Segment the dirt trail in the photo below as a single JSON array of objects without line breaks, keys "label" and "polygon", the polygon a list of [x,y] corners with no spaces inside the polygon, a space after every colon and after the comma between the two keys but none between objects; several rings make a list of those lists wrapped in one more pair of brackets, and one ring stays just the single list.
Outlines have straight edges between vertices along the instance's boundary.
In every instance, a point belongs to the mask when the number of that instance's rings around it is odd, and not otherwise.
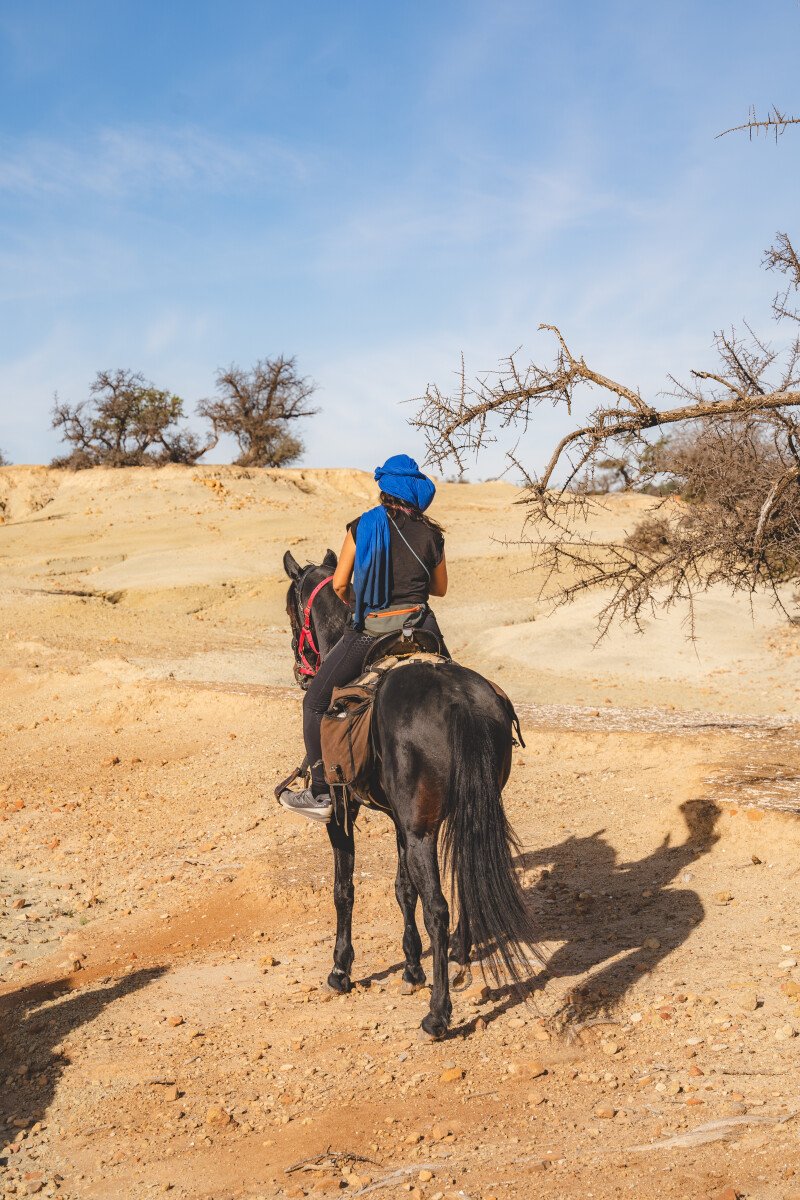
[{"label": "dirt trail", "polygon": [[[726,635],[695,669],[679,642],[674,673],[648,633],[624,670],[617,644],[604,661],[592,653],[590,616],[578,614],[571,638],[585,641],[561,672],[542,611],[531,624],[530,577],[512,573],[524,561],[499,562],[495,537],[513,528],[512,489],[499,485],[443,488],[440,505],[456,580],[440,615],[469,664],[496,672],[518,701],[527,748],[517,751],[505,803],[525,849],[517,864],[549,958],[550,974],[534,971],[527,1001],[500,986],[456,994],[452,1037],[437,1045],[417,1040],[426,994],[403,995],[400,986],[400,917],[393,897],[394,837],[386,818],[370,813],[359,820],[355,930],[357,988],[345,999],[324,991],[332,940],[331,862],[324,833],[276,808],[271,787],[299,757],[300,696],[292,686],[279,553],[304,530],[299,556],[334,543],[350,510],[368,503],[369,483],[360,473],[184,471],[0,474],[7,523],[0,530],[0,1079],[0,1197],[133,1198],[161,1192],[216,1200],[343,1193],[406,1196],[612,1198],[800,1197],[800,914],[800,731],[796,699],[798,632],[767,615],[754,627],[730,604]],[[722,1120],[694,1144],[659,1144]]]}]

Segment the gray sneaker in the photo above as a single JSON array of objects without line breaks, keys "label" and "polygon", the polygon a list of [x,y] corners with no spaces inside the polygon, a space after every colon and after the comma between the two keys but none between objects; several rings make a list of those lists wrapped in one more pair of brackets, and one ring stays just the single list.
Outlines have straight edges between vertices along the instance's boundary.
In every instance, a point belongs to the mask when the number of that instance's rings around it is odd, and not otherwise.
[{"label": "gray sneaker", "polygon": [[287,788],[280,795],[279,800],[282,806],[292,812],[298,813],[311,819],[326,822],[330,819],[332,812],[332,804],[330,795],[315,796],[310,787],[296,793]]}]

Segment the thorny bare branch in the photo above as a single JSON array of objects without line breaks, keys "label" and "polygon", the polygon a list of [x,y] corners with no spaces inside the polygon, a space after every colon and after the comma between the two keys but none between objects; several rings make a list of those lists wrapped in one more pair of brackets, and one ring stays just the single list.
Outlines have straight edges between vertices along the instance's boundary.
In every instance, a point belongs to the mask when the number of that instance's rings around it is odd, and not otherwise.
[{"label": "thorny bare branch", "polygon": [[734,132],[748,131],[750,138],[757,136],[762,132],[767,134],[773,133],[776,141],[785,131],[789,125],[800,124],[800,117],[785,115],[774,105],[765,118],[759,119],[754,106],[751,105],[749,119],[744,123],[723,131],[715,137],[719,138]]},{"label": "thorny bare branch", "polygon": [[[571,412],[579,387],[601,392],[601,400],[583,423],[560,438],[539,476],[521,466],[517,446],[508,458],[524,480],[523,502],[528,506],[526,538],[546,579],[543,588],[557,606],[594,587],[610,589],[600,615],[601,636],[616,617],[639,625],[646,614],[687,600],[692,629],[694,596],[719,582],[737,590],[767,589],[780,604],[780,583],[800,577],[800,338],[780,353],[746,325],[744,333],[721,331],[713,338],[720,362],[716,371],[694,370],[686,383],[671,377],[670,404],[657,408],[634,389],[597,371],[571,350],[560,330],[551,325],[542,325],[556,340],[553,362],[521,366],[519,350],[503,361],[498,371],[469,380],[462,360],[456,392],[447,395],[434,383],[418,401],[411,423],[426,436],[427,460],[440,468],[452,461],[462,473],[468,460],[496,438],[496,430],[517,428],[523,436],[543,403]],[[659,511],[641,523],[623,544],[600,541],[589,525],[611,480],[620,480],[623,488],[661,496]],[[774,303],[776,320],[797,319],[787,300],[800,289],[800,261],[787,235],[779,234],[764,263],[785,275],[787,292]]]}]

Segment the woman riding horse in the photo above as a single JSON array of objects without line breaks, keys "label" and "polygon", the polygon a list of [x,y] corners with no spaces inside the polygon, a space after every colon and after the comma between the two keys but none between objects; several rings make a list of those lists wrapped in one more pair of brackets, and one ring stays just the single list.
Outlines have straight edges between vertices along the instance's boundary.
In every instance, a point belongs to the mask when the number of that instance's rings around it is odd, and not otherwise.
[{"label": "woman riding horse", "polygon": [[332,581],[333,590],[345,604],[353,604],[348,626],[312,679],[304,696],[303,734],[311,775],[311,786],[298,793],[287,789],[279,796],[283,807],[316,820],[328,821],[332,812],[331,796],[321,759],[320,731],[322,716],[330,705],[333,689],[351,682],[362,672],[364,660],[374,637],[364,629],[367,621],[378,629],[396,612],[419,628],[435,634],[444,648],[436,618],[427,606],[429,596],[445,596],[448,584],[442,527],[424,514],[435,496],[435,486],[408,455],[394,455],[374,472],[381,489],[379,505],[350,522]]}]

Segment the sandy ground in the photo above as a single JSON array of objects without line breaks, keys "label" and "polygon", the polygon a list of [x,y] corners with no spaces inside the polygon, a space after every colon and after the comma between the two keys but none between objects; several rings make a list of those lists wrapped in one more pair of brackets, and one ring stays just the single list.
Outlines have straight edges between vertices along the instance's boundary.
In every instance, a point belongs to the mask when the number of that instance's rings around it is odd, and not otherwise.
[{"label": "sandy ground", "polygon": [[[447,528],[452,590],[436,611],[458,658],[500,680],[518,704],[527,746],[517,752],[505,803],[525,849],[517,864],[549,958],[550,974],[534,973],[527,1004],[505,987],[456,994],[452,1037],[436,1045],[417,1040],[427,993],[400,993],[400,917],[393,898],[394,835],[382,815],[360,818],[355,929],[357,989],[344,999],[324,990],[332,943],[331,863],[324,833],[274,805],[271,787],[300,758],[300,694],[293,686],[281,554],[317,560],[375,493],[367,475],[342,471],[253,472],[213,467],[78,474],[19,467],[0,469],[0,1148],[0,1195],[124,1199],[161,1193],[215,1199],[366,1193],[382,1197],[644,1197],[800,1200],[800,723],[800,630],[770,609],[714,594],[700,607],[697,644],[686,642],[678,614],[650,623],[642,637],[619,630],[593,650],[595,597],[548,617],[519,538],[518,493],[507,484],[443,485],[435,511]],[[616,497],[601,520],[617,536],[634,523],[650,501]]]}]

